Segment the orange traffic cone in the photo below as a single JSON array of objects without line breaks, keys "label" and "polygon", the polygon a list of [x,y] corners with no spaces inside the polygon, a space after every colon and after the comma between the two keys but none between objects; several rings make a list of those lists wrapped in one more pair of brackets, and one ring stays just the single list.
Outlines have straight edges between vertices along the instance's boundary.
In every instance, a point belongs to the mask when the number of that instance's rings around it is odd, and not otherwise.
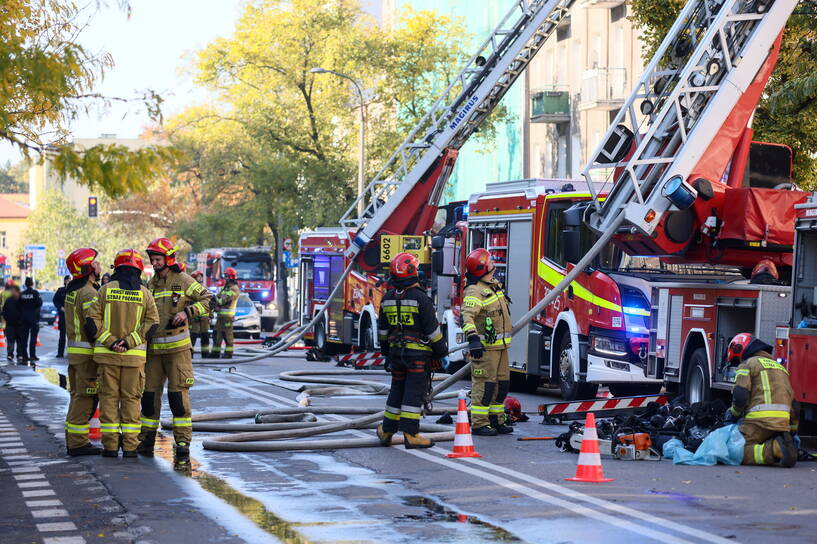
[{"label": "orange traffic cone", "polygon": [[53,329],[55,330],[59,330],[59,315],[57,315],[54,321],[54,324]]},{"label": "orange traffic cone", "polygon": [[89,422],[89,430],[88,439],[101,440],[102,436],[101,434],[100,419],[100,412],[98,406]]},{"label": "orange traffic cone", "polygon": [[576,472],[574,478],[565,478],[569,481],[588,482],[592,482],[596,483],[613,481],[613,479],[605,478],[603,474],[594,414],[588,412],[586,419]]},{"label": "orange traffic cone", "polygon": [[481,455],[474,450],[473,442],[466,404],[465,393],[462,389],[459,393],[458,410],[456,422],[456,426],[454,444],[452,452],[448,454],[448,458],[464,458],[481,457]]},{"label": "orange traffic cone", "polygon": [[5,334],[4,329],[0,328],[0,347],[6,347],[5,336]]},{"label": "orange traffic cone", "polygon": [[40,347],[42,346],[39,335],[38,334],[35,347]]}]

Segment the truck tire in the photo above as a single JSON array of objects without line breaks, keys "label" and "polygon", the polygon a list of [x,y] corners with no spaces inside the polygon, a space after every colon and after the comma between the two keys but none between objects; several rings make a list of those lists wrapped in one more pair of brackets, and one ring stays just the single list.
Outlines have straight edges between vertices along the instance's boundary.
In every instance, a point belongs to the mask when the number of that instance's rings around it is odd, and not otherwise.
[{"label": "truck tire", "polygon": [[692,354],[688,362],[688,366],[682,390],[687,400],[690,404],[711,400],[711,393],[709,373],[709,365],[705,348],[697,348]]},{"label": "truck tire", "polygon": [[559,348],[557,354],[557,369],[559,377],[559,384],[563,400],[571,401],[595,398],[599,385],[575,381],[575,365],[580,364],[576,359],[572,344],[571,335],[568,333],[563,333],[560,338],[559,343]]},{"label": "truck tire", "polygon": [[525,374],[527,373],[511,371],[510,374],[510,391],[531,394],[536,394],[541,382],[539,376],[531,375]]},{"label": "truck tire", "polygon": [[661,390],[663,384],[639,384],[621,383],[619,384],[609,384],[608,386],[610,391],[614,397],[618,397],[644,395],[657,395]]},{"label": "truck tire", "polygon": [[359,351],[366,352],[375,352],[375,346],[374,329],[369,318],[364,318],[363,328],[361,332],[361,342],[359,347]]}]

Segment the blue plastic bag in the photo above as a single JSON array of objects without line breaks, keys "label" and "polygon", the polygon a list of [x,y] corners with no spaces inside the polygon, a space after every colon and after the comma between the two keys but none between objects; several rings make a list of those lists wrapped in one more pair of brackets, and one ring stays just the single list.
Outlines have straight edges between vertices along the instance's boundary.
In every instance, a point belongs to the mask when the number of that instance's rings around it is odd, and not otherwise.
[{"label": "blue plastic bag", "polygon": [[716,429],[709,434],[694,453],[685,449],[682,442],[677,439],[671,439],[663,445],[663,455],[668,458],[672,458],[674,464],[678,464],[702,466],[711,466],[719,463],[729,465],[740,465],[742,461],[745,442],[744,436],[740,433],[738,424],[732,424]]}]

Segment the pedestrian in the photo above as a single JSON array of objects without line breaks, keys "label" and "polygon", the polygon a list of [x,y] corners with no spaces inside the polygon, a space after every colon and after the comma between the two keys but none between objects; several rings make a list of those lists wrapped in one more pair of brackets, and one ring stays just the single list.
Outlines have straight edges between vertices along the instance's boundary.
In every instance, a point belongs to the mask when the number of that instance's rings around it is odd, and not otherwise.
[{"label": "pedestrian", "polygon": [[111,275],[107,272],[105,272],[102,276],[100,283],[101,287],[105,285],[111,281]]},{"label": "pedestrian", "polygon": [[90,306],[97,294],[97,282],[101,273],[100,263],[96,260],[98,253],[94,248],[79,248],[70,253],[66,260],[66,265],[72,277],[63,290],[62,301],[64,312],[60,322],[61,330],[65,330],[68,337],[68,379],[70,386],[70,399],[65,422],[65,429],[67,453],[71,456],[96,455],[101,454],[101,449],[91,444],[88,439],[89,422],[98,404],[98,366],[93,357],[94,350],[91,341],[85,333],[83,325],[89,317]]},{"label": "pedestrian", "polygon": [[36,345],[38,340],[40,313],[43,302],[39,293],[34,287],[34,282],[32,277],[26,277],[25,284],[26,289],[21,292],[22,332],[21,337],[24,362],[30,361],[35,362],[39,360],[36,354]]},{"label": "pedestrian", "polygon": [[167,381],[168,401],[173,417],[173,431],[175,442],[175,465],[179,467],[189,464],[189,448],[192,437],[192,416],[188,390],[194,383],[192,359],[193,352],[188,325],[193,319],[209,315],[212,296],[209,290],[183,271],[176,259],[177,250],[168,238],[157,238],[150,243],[146,250],[155,273],[148,286],[156,302],[160,326],[148,344],[148,353],[145,371],[145,390],[142,400],[142,411],[139,453],[149,457],[153,457],[155,440],[160,421],[162,394]]},{"label": "pedestrian", "polygon": [[24,349],[21,339],[23,326],[21,304],[20,298],[21,294],[20,288],[16,285],[12,285],[10,291],[10,295],[4,303],[2,311],[6,326],[7,355],[8,361],[14,361],[16,351],[18,364],[25,364],[24,355]]},{"label": "pedestrian", "polygon": [[504,401],[509,390],[510,378],[508,351],[511,341],[512,324],[508,300],[501,284],[494,276],[495,266],[490,253],[485,249],[476,249],[467,256],[465,263],[467,285],[464,292],[462,309],[463,333],[467,337],[470,357],[472,381],[471,400],[472,434],[487,436],[512,433],[514,428],[506,423]]},{"label": "pedestrian", "polygon": [[14,284],[13,280],[9,279],[4,286],[4,290],[0,294],[0,329],[5,329],[5,321],[2,315],[2,310],[6,300],[12,295],[12,288]]},{"label": "pedestrian", "polygon": [[[206,358],[210,356],[210,333],[209,329],[211,316],[211,312],[209,308],[206,315],[194,317],[190,326],[191,337],[192,345],[195,347],[198,338],[201,342],[201,357]],[[199,283],[204,286],[204,275],[201,271],[197,270],[190,275]]]},{"label": "pedestrian", "polygon": [[59,358],[64,357],[64,353],[66,341],[66,334],[65,311],[64,309],[66,293],[66,289],[71,279],[71,275],[66,275],[63,279],[64,285],[57,290],[54,296],[53,301],[58,313],[57,314],[59,333],[57,356]]},{"label": "pedestrian", "polygon": [[411,253],[399,253],[390,264],[391,288],[382,299],[378,322],[378,335],[382,353],[387,357],[387,368],[391,374],[391,387],[386,403],[383,420],[376,431],[382,446],[391,446],[393,434],[400,430],[404,437],[404,446],[408,449],[433,447],[434,441],[419,434],[419,425],[424,398],[429,390],[432,359],[442,359],[446,357],[448,348],[439,326],[431,299],[418,283],[419,260]]},{"label": "pedestrian", "polygon": [[141,430],[140,417],[140,402],[145,383],[144,370],[147,344],[159,328],[158,314],[154,300],[148,289],[141,284],[140,277],[145,265],[141,257],[134,249],[123,249],[117,253],[114,263],[114,272],[109,283],[101,287],[92,301],[85,324],[87,338],[95,338],[94,359],[99,366],[100,386],[99,392],[100,424],[102,433],[103,457],[117,457],[121,439],[123,457],[137,457],[138,436]]},{"label": "pedestrian", "polygon": [[225,284],[216,296],[216,307],[217,319],[215,329],[215,336],[213,349],[210,355],[214,358],[220,358],[222,340],[225,344],[225,349],[223,358],[232,358],[234,349],[233,323],[235,318],[236,309],[240,290],[237,283],[237,274],[235,268],[229,267],[224,271],[225,280]]},{"label": "pedestrian", "polygon": [[771,357],[772,347],[749,333],[742,333],[735,336],[728,346],[727,359],[730,364],[738,364],[732,395],[732,404],[726,415],[726,422],[740,421],[739,429],[745,439],[744,454],[742,463],[748,465],[778,465],[791,468],[797,462],[798,452],[791,433],[796,432],[798,424],[798,406],[795,401],[787,370]]}]

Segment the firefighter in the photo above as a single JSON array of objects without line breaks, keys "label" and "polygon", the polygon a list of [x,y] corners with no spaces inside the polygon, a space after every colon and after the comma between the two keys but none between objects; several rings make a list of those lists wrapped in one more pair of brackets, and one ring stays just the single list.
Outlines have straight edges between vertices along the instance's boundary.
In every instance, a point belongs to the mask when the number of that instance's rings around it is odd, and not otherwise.
[{"label": "firefighter", "polygon": [[[211,314],[208,307],[208,313],[203,316],[198,316],[194,317],[190,326],[191,338],[193,347],[195,347],[198,338],[201,342],[201,357],[206,358],[210,356],[210,332],[209,330]],[[191,275],[192,278],[202,285],[204,285],[204,274],[200,271],[196,270]]]},{"label": "firefighter", "polygon": [[68,366],[68,377],[70,385],[70,400],[65,422],[66,444],[69,456],[96,455],[101,454],[101,449],[91,444],[88,439],[89,421],[98,405],[98,366],[93,357],[93,345],[85,334],[83,325],[86,321],[92,301],[97,294],[97,283],[101,273],[101,267],[97,259],[98,252],[92,248],[80,248],[73,251],[66,259],[66,265],[72,278],[65,288],[64,305],[65,327],[67,340]]},{"label": "firefighter", "polygon": [[234,349],[233,344],[234,340],[233,331],[233,326],[240,289],[237,283],[237,274],[235,268],[229,267],[224,271],[225,280],[225,284],[221,290],[216,296],[216,308],[217,318],[215,328],[215,332],[214,345],[211,354],[212,358],[220,358],[221,344],[223,339],[225,346],[225,350],[223,358],[232,358]]},{"label": "firefighter", "polygon": [[377,434],[382,446],[391,445],[393,435],[399,430],[404,434],[404,446],[408,449],[433,447],[434,441],[419,434],[419,421],[424,397],[430,386],[430,374],[433,358],[443,359],[448,351],[447,344],[441,332],[431,299],[419,285],[418,272],[419,262],[416,256],[406,253],[399,253],[392,261],[390,267],[392,289],[388,291],[382,300],[378,321],[378,333],[382,353],[387,357],[387,367],[392,375],[391,388],[387,400],[382,424],[377,427]]},{"label": "firefighter", "polygon": [[777,465],[791,467],[796,464],[798,452],[791,434],[797,430],[797,408],[787,370],[771,357],[772,347],[749,333],[742,333],[735,336],[728,346],[727,357],[731,364],[740,363],[736,372],[735,383],[732,393],[733,402],[727,413],[726,422],[740,421],[740,430],[745,439],[743,465]]},{"label": "firefighter", "polygon": [[160,420],[162,393],[167,382],[168,401],[173,417],[173,431],[175,442],[176,464],[180,466],[189,463],[189,447],[192,436],[192,424],[189,391],[194,382],[192,359],[193,350],[188,325],[193,319],[208,316],[212,295],[205,287],[181,270],[180,264],[176,260],[177,249],[168,238],[157,238],[150,243],[146,250],[155,273],[148,285],[156,304],[160,326],[148,344],[147,362],[145,368],[145,390],[142,400],[142,414],[139,453],[148,457],[153,457],[155,440]]},{"label": "firefighter", "polygon": [[85,324],[87,338],[95,338],[94,359],[99,365],[100,386],[99,400],[103,450],[102,455],[106,457],[117,457],[120,441],[124,457],[136,457],[140,425],[140,402],[145,383],[144,370],[147,344],[159,328],[159,317],[154,300],[149,290],[140,283],[140,276],[144,268],[142,257],[133,249],[124,249],[117,253],[114,263],[114,273],[108,283],[102,286],[92,301]]},{"label": "firefighter", "polygon": [[494,278],[495,267],[490,254],[486,249],[476,249],[467,256],[465,264],[467,285],[464,292],[462,309],[463,333],[467,338],[471,364],[472,383],[471,402],[472,434],[487,436],[512,433],[514,428],[506,423],[504,400],[509,390],[510,380],[508,353],[511,340],[512,324],[508,300],[499,281]]}]

